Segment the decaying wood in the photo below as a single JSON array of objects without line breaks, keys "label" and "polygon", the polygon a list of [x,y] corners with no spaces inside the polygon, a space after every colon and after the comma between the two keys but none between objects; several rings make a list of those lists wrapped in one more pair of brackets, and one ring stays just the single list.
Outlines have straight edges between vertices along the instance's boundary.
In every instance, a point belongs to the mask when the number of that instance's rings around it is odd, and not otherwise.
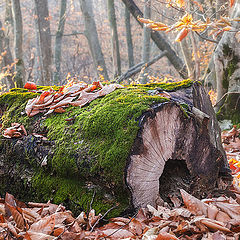
[{"label": "decaying wood", "polygon": [[[168,161],[179,161],[186,165],[188,170],[189,183],[185,189],[192,191],[196,195],[201,198],[213,190],[221,173],[227,174],[227,163],[225,154],[222,148],[217,121],[211,105],[208,105],[208,97],[200,84],[196,83],[191,89],[177,91],[170,94],[173,101],[157,105],[143,115],[141,122],[141,128],[130,155],[126,172],[126,182],[130,190],[132,197],[132,203],[135,208],[144,207],[148,204],[155,206],[163,203],[162,198],[171,200],[169,194],[172,194],[171,186],[166,186],[166,192],[161,192],[161,184],[175,183],[166,179],[172,176],[164,176],[166,181],[160,183],[160,179],[164,172],[165,166]],[[191,111],[188,118],[178,104],[186,102],[191,106]],[[175,174],[173,169],[170,175]]]},{"label": "decaying wood", "polygon": [[[222,147],[220,131],[215,114],[208,96],[200,83],[194,82],[192,86],[174,91],[163,92],[160,88],[150,90],[149,94],[159,95],[170,100],[163,103],[155,103],[137,119],[139,123],[139,129],[127,159],[121,159],[125,165],[125,171],[120,171],[123,182],[118,185],[118,189],[114,187],[114,178],[108,184],[103,176],[94,176],[97,180],[84,175],[84,180],[91,182],[98,189],[110,192],[112,200],[117,196],[120,186],[126,194],[125,188],[129,189],[130,206],[135,209],[145,207],[149,204],[153,206],[166,204],[177,206],[181,204],[180,188],[201,199],[217,191],[226,189],[232,180],[225,153]],[[5,191],[10,191],[10,186],[15,180],[9,181],[9,172],[13,173],[10,179],[31,179],[34,170],[15,169],[15,163],[12,159],[25,159],[25,148],[29,148],[29,154],[40,167],[50,167],[47,158],[50,162],[56,146],[54,141],[49,141],[41,136],[47,130],[41,129],[41,118],[33,125],[34,131],[40,135],[29,135],[21,139],[2,139],[2,149],[0,155],[1,163],[4,167],[0,176],[8,176],[5,180],[7,187]],[[76,101],[68,103],[74,106],[82,106],[95,99],[113,91],[117,85],[107,85],[97,92],[88,92],[86,88]],[[84,148],[78,148],[74,160],[79,163],[87,165],[84,171],[90,171],[89,160],[95,162],[99,160],[97,156],[90,155],[88,146]],[[38,104],[31,102],[36,100],[29,100],[26,110],[33,114],[32,104],[36,108],[34,111],[42,110],[43,103],[38,96]],[[47,105],[51,100],[52,107],[46,106],[51,110],[57,108],[58,101],[65,101],[56,93],[56,102],[46,96]],[[75,91],[80,88],[74,85],[66,89],[64,97],[71,89],[76,99]],[[75,116],[70,116],[65,119],[70,125]],[[81,175],[83,167],[79,164],[76,171]],[[28,128],[26,133],[32,132]],[[121,97],[121,88],[118,93]],[[19,133],[24,134],[21,128]],[[127,115],[126,121],[130,120]],[[37,128],[41,130],[38,133]],[[102,124],[106,124],[103,120]]]}]

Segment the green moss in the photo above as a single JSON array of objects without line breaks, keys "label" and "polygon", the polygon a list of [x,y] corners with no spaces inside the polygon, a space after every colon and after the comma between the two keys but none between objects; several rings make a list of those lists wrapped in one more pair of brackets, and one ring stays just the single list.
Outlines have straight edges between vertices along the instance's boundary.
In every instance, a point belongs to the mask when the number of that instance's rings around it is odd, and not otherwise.
[{"label": "green moss", "polygon": [[[145,90],[140,88],[133,87],[131,88],[119,89],[108,95],[103,98],[97,99],[84,108],[68,108],[66,113],[55,115],[47,119],[45,123],[49,130],[48,137],[56,141],[57,146],[52,161],[52,166],[58,174],[63,175],[75,174],[79,171],[84,174],[90,174],[93,178],[96,174],[100,178],[109,181],[118,186],[122,184],[123,180],[123,174],[127,158],[136,135],[139,128],[137,118],[141,116],[143,112],[147,110],[151,104],[155,103],[168,101],[168,99],[157,96],[149,96]],[[74,124],[69,125],[65,118],[75,118]]]},{"label": "green moss", "polygon": [[37,93],[30,92],[26,92],[19,90],[21,91],[10,91],[9,93],[5,93],[1,95],[0,96],[0,105],[2,109],[6,109],[5,113],[2,117],[2,122],[3,128],[9,127],[10,123],[17,122],[21,123],[25,125],[25,127],[28,127],[30,123],[33,119],[28,118],[25,113],[25,107],[27,103],[28,100],[36,97]]},{"label": "green moss", "polygon": [[[97,211],[103,212],[108,209],[114,204],[121,202],[120,206],[116,211],[122,211],[128,204],[128,200],[126,191],[124,187],[124,171],[129,153],[137,134],[139,128],[138,123],[138,119],[152,104],[170,101],[157,95],[151,96],[147,92],[152,89],[160,88],[166,91],[172,91],[191,86],[194,82],[190,80],[185,80],[181,82],[173,83],[136,85],[117,90],[101,98],[96,99],[86,106],[82,108],[76,107],[68,107],[65,113],[59,114],[51,114],[45,119],[41,119],[41,115],[31,118],[23,114],[28,99],[36,97],[38,93],[27,92],[22,89],[14,89],[9,93],[4,94],[0,96],[0,105],[4,105],[7,109],[2,118],[3,122],[6,127],[12,122],[18,122],[24,124],[26,128],[39,118],[48,130],[48,139],[54,140],[55,144],[53,151],[53,156],[48,158],[48,170],[45,174],[41,171],[34,176],[33,184],[39,199],[48,200],[50,197],[55,203],[68,202],[68,206],[74,206],[74,202],[79,202],[79,207],[85,209],[91,200],[93,194],[93,190],[89,190],[85,185],[86,179],[96,186],[97,193],[95,202],[93,206]],[[113,200],[111,201],[104,197],[105,192],[107,196],[113,194]],[[71,121],[66,121],[66,119],[74,119]],[[40,171],[34,166],[36,172]],[[181,106],[187,110],[187,106]],[[45,91],[51,87],[46,87]],[[105,186],[103,190],[101,186]]]},{"label": "green moss", "polygon": [[238,56],[235,55],[233,50],[226,44],[224,45],[223,46],[223,51],[224,57],[232,58],[230,59],[232,60],[228,61],[228,64],[225,70],[224,69],[223,80],[223,88],[227,90],[229,86],[229,79],[237,68],[237,64],[239,63],[239,59]]},{"label": "green moss", "polygon": [[169,92],[178,90],[178,89],[190,87],[193,83],[194,81],[190,79],[187,79],[179,82],[163,83],[156,83],[140,84],[132,85],[134,86],[138,86],[136,87],[151,89],[160,88],[166,91],[170,91]]},{"label": "green moss", "polygon": [[239,94],[230,94],[226,99],[225,103],[222,106],[217,113],[217,116],[218,120],[230,119],[234,125],[240,123],[240,112],[236,109],[239,109],[240,107],[239,99]]},{"label": "green moss", "polygon": [[[69,206],[76,216],[82,211],[86,212],[90,210],[90,204],[92,201],[92,208],[95,209],[96,213],[103,213],[115,205],[117,207],[106,216],[109,217],[118,216],[122,212],[123,212],[128,205],[128,200],[127,198],[114,200],[110,193],[89,182],[87,184],[83,179],[69,178],[64,178],[53,176],[48,175],[41,171],[37,174],[36,174],[33,180],[33,187],[37,190],[36,192],[37,196],[36,197],[42,201],[46,201],[50,200],[57,204],[63,203],[65,206]],[[118,205],[118,200],[122,203]]]}]

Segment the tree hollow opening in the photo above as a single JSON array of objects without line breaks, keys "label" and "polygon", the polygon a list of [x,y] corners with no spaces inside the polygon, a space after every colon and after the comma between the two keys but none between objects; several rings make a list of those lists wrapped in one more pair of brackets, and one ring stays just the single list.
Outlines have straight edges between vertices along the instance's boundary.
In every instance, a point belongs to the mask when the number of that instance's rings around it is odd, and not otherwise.
[{"label": "tree hollow opening", "polygon": [[190,188],[191,180],[191,175],[184,160],[181,160],[169,159],[166,163],[162,174],[159,179],[159,194],[161,198],[171,206],[173,206],[173,199],[177,197],[177,198],[181,199],[180,194],[180,189],[183,189],[188,192]]}]

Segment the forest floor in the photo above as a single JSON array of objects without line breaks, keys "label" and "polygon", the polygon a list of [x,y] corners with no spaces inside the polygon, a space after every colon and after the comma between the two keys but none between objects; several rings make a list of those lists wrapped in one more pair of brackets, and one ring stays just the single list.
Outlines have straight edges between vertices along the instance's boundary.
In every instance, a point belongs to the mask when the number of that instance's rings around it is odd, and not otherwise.
[{"label": "forest floor", "polygon": [[164,206],[160,206],[156,209],[149,205],[146,209],[141,209],[133,216],[128,218],[122,217],[111,218],[107,223],[105,219],[108,212],[102,215],[96,215],[94,209],[87,213],[83,212],[74,219],[72,212],[68,210],[63,206],[50,203],[24,203],[15,199],[13,195],[6,193],[5,198],[0,198],[0,239],[25,239],[29,240],[54,239],[138,239],[150,240],[171,239],[210,239],[214,240],[221,239],[239,239],[240,235],[240,140],[239,131],[235,126],[229,131],[223,131],[222,136],[223,145],[226,151],[230,167],[232,171],[233,181],[230,191],[234,197],[228,197],[223,194],[219,197],[200,200],[192,196],[183,190],[180,190],[183,200],[185,206],[181,206],[177,200],[175,206],[172,210]]}]

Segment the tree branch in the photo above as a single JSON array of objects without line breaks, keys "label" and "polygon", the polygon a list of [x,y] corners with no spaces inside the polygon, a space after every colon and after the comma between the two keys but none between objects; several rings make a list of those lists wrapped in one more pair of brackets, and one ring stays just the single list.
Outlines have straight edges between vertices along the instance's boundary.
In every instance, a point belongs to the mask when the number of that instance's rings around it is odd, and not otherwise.
[{"label": "tree branch", "polygon": [[156,62],[163,57],[166,56],[167,52],[166,50],[164,51],[148,62],[142,62],[132,67],[126,72],[119,77],[117,81],[119,83],[125,79],[129,78],[133,75],[141,71],[143,67],[147,68],[148,67]]}]

